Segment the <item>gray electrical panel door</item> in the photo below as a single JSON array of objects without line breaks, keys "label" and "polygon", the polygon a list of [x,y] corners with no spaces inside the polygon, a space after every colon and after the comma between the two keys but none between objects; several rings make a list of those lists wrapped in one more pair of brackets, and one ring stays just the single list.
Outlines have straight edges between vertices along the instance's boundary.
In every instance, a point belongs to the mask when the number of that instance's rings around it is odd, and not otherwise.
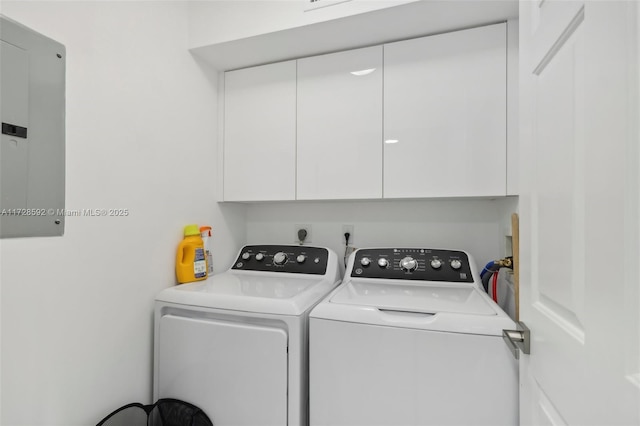
[{"label": "gray electrical panel door", "polygon": [[3,16],[0,16],[0,118],[3,126],[0,143],[0,237],[60,236],[64,234],[65,204],[65,69],[66,51],[63,45]]}]

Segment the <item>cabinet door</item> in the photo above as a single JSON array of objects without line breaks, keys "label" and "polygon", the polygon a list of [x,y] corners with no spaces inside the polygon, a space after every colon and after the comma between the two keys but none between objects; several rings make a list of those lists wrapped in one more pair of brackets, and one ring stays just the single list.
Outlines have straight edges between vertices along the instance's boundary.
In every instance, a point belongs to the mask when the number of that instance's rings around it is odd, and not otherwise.
[{"label": "cabinet door", "polygon": [[506,195],[506,24],[488,26],[384,45],[384,198],[481,196]]},{"label": "cabinet door", "polygon": [[381,198],[382,194],[382,46],[366,48],[298,60],[298,96],[297,113],[298,121],[297,136],[297,199],[350,199]]},{"label": "cabinet door", "polygon": [[295,199],[296,77],[296,61],[285,62],[228,72],[225,75],[224,178],[224,201],[291,200]]}]

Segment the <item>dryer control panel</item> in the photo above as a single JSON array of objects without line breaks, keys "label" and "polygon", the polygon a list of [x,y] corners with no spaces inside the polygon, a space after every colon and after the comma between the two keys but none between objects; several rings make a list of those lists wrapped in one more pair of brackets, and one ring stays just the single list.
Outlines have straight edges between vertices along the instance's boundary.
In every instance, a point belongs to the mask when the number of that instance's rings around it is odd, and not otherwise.
[{"label": "dryer control panel", "polygon": [[394,279],[402,279],[432,281],[463,282],[469,283],[474,281],[469,263],[468,256],[462,251],[416,248],[376,248],[372,249],[361,249],[356,252],[353,266],[350,277]]},{"label": "dryer control panel", "polygon": [[326,272],[329,255],[327,249],[316,247],[293,245],[251,245],[243,247],[232,268],[236,270],[266,271],[279,272],[324,275]]}]

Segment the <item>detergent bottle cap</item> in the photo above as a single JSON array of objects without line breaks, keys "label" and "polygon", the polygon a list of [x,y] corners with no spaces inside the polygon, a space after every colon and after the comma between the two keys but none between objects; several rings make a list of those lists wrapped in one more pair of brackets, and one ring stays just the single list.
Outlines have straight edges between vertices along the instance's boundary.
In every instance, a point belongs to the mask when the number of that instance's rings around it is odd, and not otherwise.
[{"label": "detergent bottle cap", "polygon": [[191,224],[184,227],[184,234],[185,238],[187,236],[200,235],[200,232],[197,224]]}]

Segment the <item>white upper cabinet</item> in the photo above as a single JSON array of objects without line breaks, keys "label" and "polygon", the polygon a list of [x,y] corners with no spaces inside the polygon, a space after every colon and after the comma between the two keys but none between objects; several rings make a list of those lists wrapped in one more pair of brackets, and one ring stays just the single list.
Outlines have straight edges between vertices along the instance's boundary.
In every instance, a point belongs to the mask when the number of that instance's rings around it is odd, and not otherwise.
[{"label": "white upper cabinet", "polygon": [[233,71],[225,72],[224,161],[223,184],[225,201],[246,201],[291,200],[295,199],[296,139],[296,61],[288,61],[279,63]]},{"label": "white upper cabinet", "polygon": [[506,190],[506,23],[488,26],[388,44],[384,46],[384,198],[456,197],[461,196],[505,196]]},{"label": "white upper cabinet", "polygon": [[298,60],[297,127],[297,199],[305,200],[328,199],[361,199],[382,197],[382,46],[366,48],[307,58]]},{"label": "white upper cabinet", "polygon": [[[507,142],[507,112],[513,126],[516,119],[515,109],[507,111],[507,70],[515,66],[514,52],[507,54],[507,23],[482,27],[233,71],[225,73],[225,96],[223,174],[224,201],[239,201],[468,197],[506,196],[508,181],[507,158],[514,156],[517,141],[512,135]],[[515,92],[510,89],[510,106],[515,103]],[[511,179],[509,194],[514,193],[514,183]]]}]

